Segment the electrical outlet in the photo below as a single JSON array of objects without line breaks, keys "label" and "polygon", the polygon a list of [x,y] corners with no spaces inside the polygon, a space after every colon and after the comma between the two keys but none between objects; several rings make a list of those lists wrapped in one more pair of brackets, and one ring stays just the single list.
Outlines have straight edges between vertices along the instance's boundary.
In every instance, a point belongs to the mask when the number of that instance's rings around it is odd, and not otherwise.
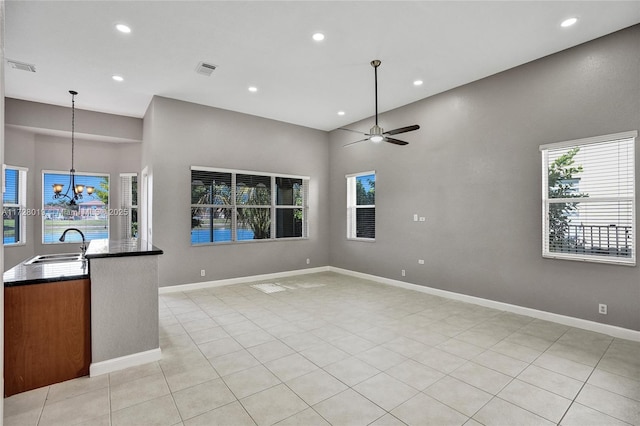
[{"label": "electrical outlet", "polygon": [[605,304],[599,304],[598,307],[598,312],[601,314],[606,315],[607,313],[607,305]]},{"label": "electrical outlet", "polygon": [[420,222],[424,222],[426,221],[426,217],[420,217],[419,220]]},{"label": "electrical outlet", "polygon": [[205,269],[202,269],[200,272],[201,277],[205,277]]},{"label": "electrical outlet", "polygon": [[413,219],[416,223],[418,220],[418,214],[414,214],[413,217]]},{"label": "electrical outlet", "polygon": [[307,257],[306,262],[307,265],[310,264],[310,259],[308,258]]},{"label": "electrical outlet", "polygon": [[422,259],[418,259],[418,264],[424,265],[425,261]]},{"label": "electrical outlet", "polygon": [[403,268],[403,270],[401,270],[401,274],[403,278],[404,277],[406,276],[406,272]]}]

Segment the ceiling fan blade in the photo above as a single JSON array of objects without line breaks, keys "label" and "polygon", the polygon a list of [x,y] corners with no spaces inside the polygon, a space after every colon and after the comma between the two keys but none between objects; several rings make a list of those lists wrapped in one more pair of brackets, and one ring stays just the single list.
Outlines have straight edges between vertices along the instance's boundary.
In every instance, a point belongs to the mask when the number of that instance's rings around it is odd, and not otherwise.
[{"label": "ceiling fan blade", "polygon": [[360,134],[366,134],[363,132],[359,131],[346,128],[338,128],[338,130],[341,130],[348,131]]},{"label": "ceiling fan blade", "polygon": [[388,131],[383,133],[385,135],[392,135],[399,134],[416,130],[417,130],[421,127],[418,125],[410,125],[412,126],[408,126]]},{"label": "ceiling fan blade", "polygon": [[348,143],[342,146],[345,147],[346,147],[362,142],[370,140],[367,138],[353,142]]},{"label": "ceiling fan blade", "polygon": [[392,138],[388,137],[385,137],[384,140],[385,142],[389,142],[398,145],[408,145],[408,142]]}]

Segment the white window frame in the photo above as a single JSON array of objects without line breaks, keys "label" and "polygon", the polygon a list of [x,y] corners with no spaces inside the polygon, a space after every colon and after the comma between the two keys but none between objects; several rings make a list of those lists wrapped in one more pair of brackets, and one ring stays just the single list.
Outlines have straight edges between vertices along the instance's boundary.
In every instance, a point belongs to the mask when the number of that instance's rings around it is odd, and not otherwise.
[{"label": "white window frame", "polygon": [[[636,174],[635,165],[635,144],[638,134],[637,130],[613,134],[541,145],[539,146],[542,156],[542,255],[545,258],[571,260],[632,266],[636,265],[636,253],[637,249],[636,238],[636,218],[635,185]],[[632,196],[608,197],[558,198],[548,199],[548,150],[553,149],[580,147],[592,144],[618,141],[628,139],[633,139],[633,161]],[[590,254],[566,253],[552,252],[549,248],[549,205],[553,203],[576,202],[577,199],[581,203],[600,202],[631,202],[632,218],[631,243],[631,256],[627,258]]]},{"label": "white window frame", "polygon": [[[368,171],[345,175],[347,182],[347,223],[346,238],[349,240],[369,242],[375,242],[375,238],[369,238],[357,237],[357,209],[362,208],[375,208],[375,205],[357,205],[356,187],[357,188],[356,182],[358,177],[370,175],[374,175],[377,181],[377,175],[374,169],[373,171]],[[374,234],[376,227],[374,222],[374,224]]]},{"label": "white window frame", "polygon": [[2,244],[6,247],[24,246],[27,242],[26,235],[26,217],[36,213],[35,210],[28,210],[26,206],[27,190],[27,182],[28,168],[3,164],[2,171],[2,178],[3,186],[2,188],[3,196],[6,191],[6,180],[5,178],[7,169],[16,170],[18,173],[18,189],[17,193],[18,197],[18,203],[14,204],[8,203],[3,205],[3,207],[13,208],[17,208],[17,216],[19,216],[19,232],[20,238],[16,243]]},{"label": "white window frame", "polygon": [[138,235],[133,235],[131,231],[132,221],[134,210],[139,215],[138,205],[133,203],[133,178],[136,178],[135,186],[139,183],[137,181],[138,173],[122,173],[119,175],[120,179],[120,209],[117,213],[121,219],[120,228],[121,238],[126,239],[136,239]]},{"label": "white window frame", "polygon": [[[78,243],[72,240],[67,239],[67,241],[61,242],[56,239],[56,240],[49,242],[45,242],[45,199],[44,195],[45,187],[45,174],[52,174],[69,175],[69,171],[46,170],[42,170],[41,177],[41,189],[40,193],[42,210],[41,219],[41,243],[44,245],[67,244]],[[111,187],[113,182],[109,173],[81,172],[76,172],[74,176],[83,176],[106,177],[108,178],[109,186],[109,203],[105,206],[107,221],[107,238],[109,238],[111,234],[110,205],[111,201]],[[95,238],[90,238],[90,235],[83,231],[88,242]],[[71,222],[68,227],[78,227]],[[87,197],[86,192],[83,193],[83,197]],[[65,186],[68,185],[68,182],[64,182]]]},{"label": "white window frame", "polygon": [[[231,197],[232,203],[223,207],[232,210],[231,227],[231,240],[195,243],[190,240],[191,247],[230,244],[245,244],[280,241],[305,240],[309,238],[309,188],[310,176],[305,176],[277,173],[253,171],[235,169],[215,168],[204,166],[190,166],[190,182],[191,180],[191,172],[196,171],[222,173],[227,173],[231,174]],[[271,217],[270,232],[270,238],[251,240],[238,240],[236,231],[237,225],[237,210],[240,208],[269,208]],[[269,177],[271,186],[271,203],[268,205],[260,205],[256,206],[240,204],[236,204],[236,175],[251,175]],[[302,209],[302,236],[298,237],[282,237],[278,238],[276,235],[277,231],[276,216],[278,209]],[[276,178],[284,178],[301,179],[303,182],[303,206],[287,205],[281,205],[277,203]],[[215,204],[190,204],[190,213],[192,208],[219,208],[223,205]]]}]

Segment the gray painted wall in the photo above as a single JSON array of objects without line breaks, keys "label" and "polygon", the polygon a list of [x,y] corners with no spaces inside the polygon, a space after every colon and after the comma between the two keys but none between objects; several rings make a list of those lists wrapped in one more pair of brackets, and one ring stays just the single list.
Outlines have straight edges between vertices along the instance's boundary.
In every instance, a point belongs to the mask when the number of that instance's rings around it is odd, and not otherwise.
[{"label": "gray painted wall", "polygon": [[101,258],[90,259],[91,283],[91,335],[92,363],[101,362],[121,357],[140,353],[159,348],[158,303],[153,303],[158,293],[158,255],[144,256]]},{"label": "gray painted wall", "polygon": [[[71,145],[69,136],[60,136],[48,134],[50,129],[39,125],[48,120],[41,117],[48,114],[47,105],[11,99],[6,99],[5,154],[4,163],[29,168],[27,179],[27,209],[41,209],[42,170],[68,171],[70,167]],[[116,143],[75,138],[75,165],[77,172],[109,173],[111,178],[110,203],[112,208],[119,207],[120,193],[119,174],[127,172],[139,172],[141,143]],[[5,270],[36,254],[79,251],[79,245],[74,243],[47,245],[42,245],[41,217],[27,216],[26,245],[9,247],[4,248],[4,266]],[[119,116],[98,113],[92,114],[76,115],[76,124],[80,124],[79,119],[84,116],[83,131],[93,135],[92,139],[99,139],[103,132],[105,139],[114,140],[114,132],[106,131],[102,121],[108,116],[108,120],[112,125],[117,126]],[[122,117],[124,121],[123,127],[133,131],[119,132],[121,136],[125,134],[127,138],[136,136],[136,126],[131,126],[131,117]],[[121,222],[117,217],[113,216],[110,221],[110,231],[112,235],[118,235]],[[58,110],[63,107],[50,106],[53,115],[59,114]],[[140,125],[137,134],[141,138],[142,128],[142,119],[137,119]],[[70,122],[71,113],[68,107],[66,121]]]},{"label": "gray painted wall", "polygon": [[[119,142],[141,142],[143,124],[141,119],[132,117],[83,110],[78,107],[82,94],[79,94],[76,99],[75,120],[75,136],[80,139]],[[29,129],[41,133],[54,134],[67,136],[71,131],[71,111],[69,107],[58,106],[10,98],[6,100],[9,106],[6,112],[6,121],[7,125]],[[71,103],[71,95],[69,95],[69,103]]]},{"label": "gray painted wall", "polygon": [[[640,25],[608,36],[392,111],[382,115],[382,127],[389,129],[417,123],[423,128],[400,138],[411,142],[407,147],[366,143],[346,148],[341,145],[354,139],[354,134],[337,130],[330,134],[330,179],[329,184],[330,228],[330,264],[337,267],[589,320],[640,330],[640,268],[548,259],[541,258],[541,157],[537,146],[541,144],[640,129]],[[346,173],[377,170],[376,243],[346,241]],[[610,313],[606,316],[597,314],[598,303],[606,303]],[[347,127],[369,129],[371,119]],[[426,217],[426,222],[413,222],[413,213]],[[406,278],[401,277],[401,269],[407,270]],[[425,265],[418,265],[418,259],[425,259]]]},{"label": "gray painted wall", "polygon": [[[328,265],[328,185],[328,136],[326,132],[233,112],[155,96],[145,118],[142,167],[151,165],[153,177],[153,244],[165,251],[159,259],[160,286],[164,286],[294,270]],[[191,165],[310,176],[309,240],[267,241],[209,246],[190,246],[190,169]],[[206,277],[200,277],[200,269],[206,269]],[[308,257],[311,261],[310,265],[305,264]]]},{"label": "gray painted wall", "polygon": [[[166,252],[159,259],[160,285],[165,286],[307,268],[306,257],[311,259],[310,267],[329,265],[580,318],[640,330],[640,273],[638,268],[546,259],[541,258],[541,172],[539,144],[640,129],[640,26],[634,27],[381,115],[381,125],[387,129],[418,123],[423,129],[402,136],[412,143],[407,147],[365,144],[342,148],[355,134],[338,131],[328,133],[265,119],[155,96],[144,118],[142,145],[78,141],[78,170],[107,171],[113,176],[148,166],[153,178],[153,242]],[[189,194],[191,165],[305,175],[311,176],[310,240],[285,241],[190,247]],[[41,169],[69,169],[69,139],[15,129],[6,123],[6,163],[29,167],[30,205],[38,209]],[[375,243],[346,241],[346,174],[374,169],[378,172],[377,239]],[[40,226],[30,226],[29,240],[36,244],[4,250],[6,269],[29,256],[54,249],[40,246]],[[608,303],[609,315],[597,315],[597,303]],[[348,126],[368,130],[372,119]],[[427,222],[412,222],[414,212],[427,218]],[[207,277],[200,277],[199,269],[207,270]],[[401,268],[407,271],[405,279],[400,276]]]}]

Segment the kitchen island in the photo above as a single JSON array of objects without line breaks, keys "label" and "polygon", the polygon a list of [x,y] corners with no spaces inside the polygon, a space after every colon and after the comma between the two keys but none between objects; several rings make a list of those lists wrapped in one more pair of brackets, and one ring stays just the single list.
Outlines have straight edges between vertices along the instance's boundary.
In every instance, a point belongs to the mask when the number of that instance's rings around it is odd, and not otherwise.
[{"label": "kitchen island", "polygon": [[3,274],[5,299],[5,396],[88,374],[94,376],[160,359],[158,313],[158,257],[163,251],[141,240],[92,240],[83,259],[54,258],[55,255],[42,256],[23,262]]}]

